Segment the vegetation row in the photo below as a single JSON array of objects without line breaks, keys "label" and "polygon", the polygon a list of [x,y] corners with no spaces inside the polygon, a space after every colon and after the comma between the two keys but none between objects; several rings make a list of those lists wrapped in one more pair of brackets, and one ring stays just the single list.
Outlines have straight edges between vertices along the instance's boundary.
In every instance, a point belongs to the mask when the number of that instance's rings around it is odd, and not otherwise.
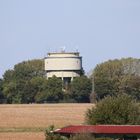
[{"label": "vegetation row", "polygon": [[[90,75],[88,77],[83,74],[83,76],[75,78],[70,84],[63,88],[63,84],[62,80],[56,77],[55,76],[47,80],[45,76],[44,65],[43,60],[37,60],[25,61],[14,66],[14,69],[10,70],[7,70],[4,74],[2,79],[0,79],[0,103],[11,103],[9,104],[16,103],[49,103],[70,102],[74,102],[83,103],[99,101],[107,96],[116,96],[124,93],[131,96],[138,101],[140,100],[140,59],[126,58],[127,59],[115,60],[110,60],[97,65]],[[92,85],[94,85],[94,90],[92,94]]]}]

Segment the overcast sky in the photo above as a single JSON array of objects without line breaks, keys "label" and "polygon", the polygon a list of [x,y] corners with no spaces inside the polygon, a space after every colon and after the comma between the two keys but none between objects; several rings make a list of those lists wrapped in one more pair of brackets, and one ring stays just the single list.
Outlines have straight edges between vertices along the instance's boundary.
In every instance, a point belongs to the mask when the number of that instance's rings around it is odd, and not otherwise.
[{"label": "overcast sky", "polygon": [[83,66],[86,72],[87,72],[94,68],[97,64],[105,61],[111,59],[126,57],[131,57],[140,58],[140,0],[0,0],[0,78],[4,73],[4,71],[13,68],[14,65],[25,60],[29,60],[37,58],[44,58],[47,52],[54,51],[59,51],[61,47],[66,46],[66,51],[75,51],[78,49],[83,57]]}]

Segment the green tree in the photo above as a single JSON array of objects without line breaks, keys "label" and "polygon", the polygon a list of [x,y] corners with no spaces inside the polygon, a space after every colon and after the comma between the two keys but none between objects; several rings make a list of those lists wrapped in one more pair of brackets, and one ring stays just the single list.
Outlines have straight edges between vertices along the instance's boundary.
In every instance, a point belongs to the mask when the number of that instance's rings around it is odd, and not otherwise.
[{"label": "green tree", "polygon": [[2,86],[3,82],[1,78],[0,81],[0,104],[3,103],[5,103],[5,97],[4,97],[2,89],[3,89]]},{"label": "green tree", "polygon": [[14,75],[14,70],[9,70],[5,71],[5,72],[3,76],[3,79],[4,83],[7,83],[11,81],[12,79],[13,81]]},{"label": "green tree", "polygon": [[90,98],[89,97],[91,93],[92,88],[92,84],[90,79],[89,79],[85,76],[80,76],[82,77],[78,77],[74,78],[74,79],[71,83],[70,92],[69,90],[70,94],[69,92],[70,97],[69,98],[73,99],[77,102],[90,102]]},{"label": "green tree", "polygon": [[120,91],[118,92],[123,93],[128,93],[126,94],[130,95],[139,101],[140,101],[140,76],[130,75],[129,75],[125,77],[121,80],[121,84],[119,88]]},{"label": "green tree", "polygon": [[60,102],[58,101],[63,100],[63,96],[62,85],[62,81],[61,79],[56,77],[56,76],[51,77],[53,78],[49,78],[44,86],[42,91],[38,92],[35,98],[36,102],[40,102],[38,103],[45,102]]},{"label": "green tree", "polygon": [[[113,96],[119,93],[124,93],[129,94],[135,92],[134,97],[136,97],[138,100],[140,95],[140,91],[139,93],[140,83],[139,86],[138,86],[134,79],[138,80],[140,78],[140,74],[139,70],[140,66],[140,59],[126,58],[128,59],[114,60],[110,60],[101,64],[97,65],[95,69],[94,68],[94,72],[92,75],[93,79],[94,77],[95,91],[99,100],[109,95],[112,96]],[[123,87],[126,87],[127,85],[131,85],[131,92],[128,92],[128,89]],[[128,83],[131,82],[131,84]],[[132,96],[134,95],[132,94],[131,94]],[[129,80],[130,79],[132,80]],[[135,89],[136,88],[138,89]],[[133,91],[134,90],[136,91]]]},{"label": "green tree", "polygon": [[[13,70],[7,70],[3,76],[3,93],[7,99],[7,102],[10,103],[27,103],[34,102],[34,98],[37,92],[39,92],[34,89],[37,89],[38,87],[35,88],[34,84],[33,83],[33,79],[37,77],[39,77],[43,78],[44,74],[44,67],[43,60],[34,60],[30,61],[25,61],[16,65],[15,65]],[[35,84],[37,85],[36,86],[41,86],[39,85]]]},{"label": "green tree", "polygon": [[16,79],[20,79],[29,80],[34,77],[40,76],[43,77],[44,75],[44,65],[43,60],[39,59],[41,60],[37,60],[25,61],[14,66],[14,76]]},{"label": "green tree", "polygon": [[12,101],[14,97],[17,93],[16,88],[16,82],[12,81],[10,81],[3,84],[3,91],[4,95],[7,99],[7,103],[12,103]]},{"label": "green tree", "polygon": [[113,96],[114,97],[109,96],[105,98],[97,103],[96,107],[93,107],[87,111],[86,116],[86,122],[89,124],[112,124],[121,125],[126,124],[133,125],[140,124],[140,108],[139,104],[136,103],[135,100],[132,99],[132,97],[125,94],[120,94],[122,95],[117,95],[117,97]]}]

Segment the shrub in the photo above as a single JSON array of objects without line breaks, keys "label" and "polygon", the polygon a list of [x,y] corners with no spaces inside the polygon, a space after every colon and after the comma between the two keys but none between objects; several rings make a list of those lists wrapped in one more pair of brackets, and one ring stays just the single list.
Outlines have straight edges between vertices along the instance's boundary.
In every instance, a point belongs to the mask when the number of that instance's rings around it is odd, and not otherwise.
[{"label": "shrub", "polygon": [[133,125],[140,124],[140,108],[138,104],[132,98],[132,97],[125,94],[116,96],[113,97],[109,96],[102,100],[97,103],[96,107],[92,107],[92,109],[88,109],[87,113],[86,114],[86,122],[89,124],[118,124],[116,125],[128,124]]},{"label": "shrub", "polygon": [[54,126],[52,125],[46,129],[45,134],[45,138],[46,136],[45,140],[69,140],[67,138],[60,135],[56,134],[53,133],[54,129]]},{"label": "shrub", "polygon": [[77,134],[77,135],[70,137],[70,139],[68,140],[95,140],[94,136],[93,136],[89,134]]}]

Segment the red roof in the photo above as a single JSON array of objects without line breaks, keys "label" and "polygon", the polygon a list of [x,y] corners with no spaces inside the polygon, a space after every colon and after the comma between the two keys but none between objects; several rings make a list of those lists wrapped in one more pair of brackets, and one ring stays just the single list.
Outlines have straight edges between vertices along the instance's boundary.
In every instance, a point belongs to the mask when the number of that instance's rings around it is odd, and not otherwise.
[{"label": "red roof", "polygon": [[78,125],[76,126],[70,126],[59,129],[54,132],[54,133],[65,134],[69,134],[84,133],[102,134],[140,134],[140,125]]}]

